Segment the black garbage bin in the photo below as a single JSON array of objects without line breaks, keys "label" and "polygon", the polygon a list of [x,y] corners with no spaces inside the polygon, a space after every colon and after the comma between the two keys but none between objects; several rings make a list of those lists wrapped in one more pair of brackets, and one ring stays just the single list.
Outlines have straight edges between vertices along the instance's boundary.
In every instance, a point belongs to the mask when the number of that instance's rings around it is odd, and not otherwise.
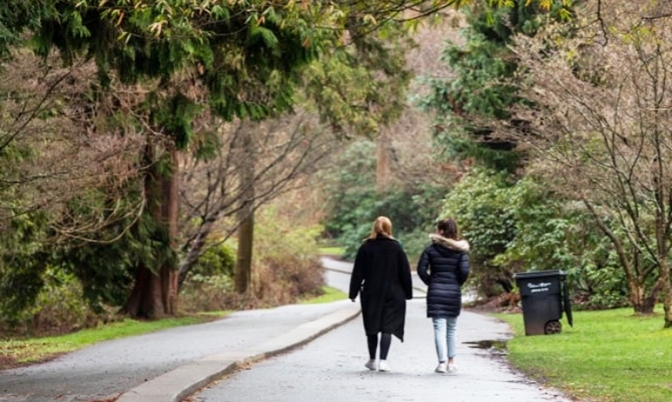
[{"label": "black garbage bin", "polygon": [[566,282],[566,273],[560,270],[541,271],[520,273],[514,275],[521,297],[524,323],[526,335],[539,335],[560,333],[562,329],[560,321],[564,310],[569,326],[573,326],[573,321],[568,289]]}]

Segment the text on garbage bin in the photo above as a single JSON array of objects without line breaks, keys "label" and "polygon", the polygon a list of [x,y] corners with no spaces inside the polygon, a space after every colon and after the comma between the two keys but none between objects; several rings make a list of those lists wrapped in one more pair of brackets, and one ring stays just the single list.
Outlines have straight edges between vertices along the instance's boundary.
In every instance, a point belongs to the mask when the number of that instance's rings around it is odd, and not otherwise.
[{"label": "text on garbage bin", "polygon": [[551,283],[545,282],[541,282],[536,284],[534,283],[528,283],[527,285],[530,290],[531,293],[545,292],[549,291],[549,287],[551,286]]}]

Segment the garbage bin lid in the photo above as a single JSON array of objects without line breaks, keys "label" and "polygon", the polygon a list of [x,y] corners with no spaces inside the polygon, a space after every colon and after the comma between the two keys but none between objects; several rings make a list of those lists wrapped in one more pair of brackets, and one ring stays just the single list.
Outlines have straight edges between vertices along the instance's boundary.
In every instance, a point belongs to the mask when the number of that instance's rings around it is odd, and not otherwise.
[{"label": "garbage bin lid", "polygon": [[546,270],[542,271],[534,271],[514,274],[513,279],[533,279],[538,278],[549,277],[562,276],[562,277],[566,276],[566,272],[559,270]]}]

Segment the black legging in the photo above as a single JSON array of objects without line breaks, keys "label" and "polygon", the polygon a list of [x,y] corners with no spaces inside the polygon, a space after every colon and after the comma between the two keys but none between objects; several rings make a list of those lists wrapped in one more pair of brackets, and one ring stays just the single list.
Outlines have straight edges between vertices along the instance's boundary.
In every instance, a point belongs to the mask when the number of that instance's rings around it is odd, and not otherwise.
[{"label": "black legging", "polygon": [[[380,342],[380,360],[386,360],[390,348],[391,342],[391,334],[387,333],[381,333]],[[367,335],[367,342],[370,360],[375,360],[376,355],[376,351],[378,343],[378,335],[377,334],[373,335]]]}]

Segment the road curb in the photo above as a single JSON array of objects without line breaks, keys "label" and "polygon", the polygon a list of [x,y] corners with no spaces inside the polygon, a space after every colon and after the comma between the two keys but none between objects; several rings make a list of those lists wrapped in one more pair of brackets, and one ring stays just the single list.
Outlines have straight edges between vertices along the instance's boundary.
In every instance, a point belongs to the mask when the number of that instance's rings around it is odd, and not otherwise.
[{"label": "road curb", "polygon": [[290,331],[262,343],[252,348],[238,352],[228,352],[207,356],[168,372],[122,394],[115,402],[180,402],[203,387],[240,367],[283,353],[307,343],[358,316],[361,311],[358,303],[349,305],[323,317],[303,324]]}]

